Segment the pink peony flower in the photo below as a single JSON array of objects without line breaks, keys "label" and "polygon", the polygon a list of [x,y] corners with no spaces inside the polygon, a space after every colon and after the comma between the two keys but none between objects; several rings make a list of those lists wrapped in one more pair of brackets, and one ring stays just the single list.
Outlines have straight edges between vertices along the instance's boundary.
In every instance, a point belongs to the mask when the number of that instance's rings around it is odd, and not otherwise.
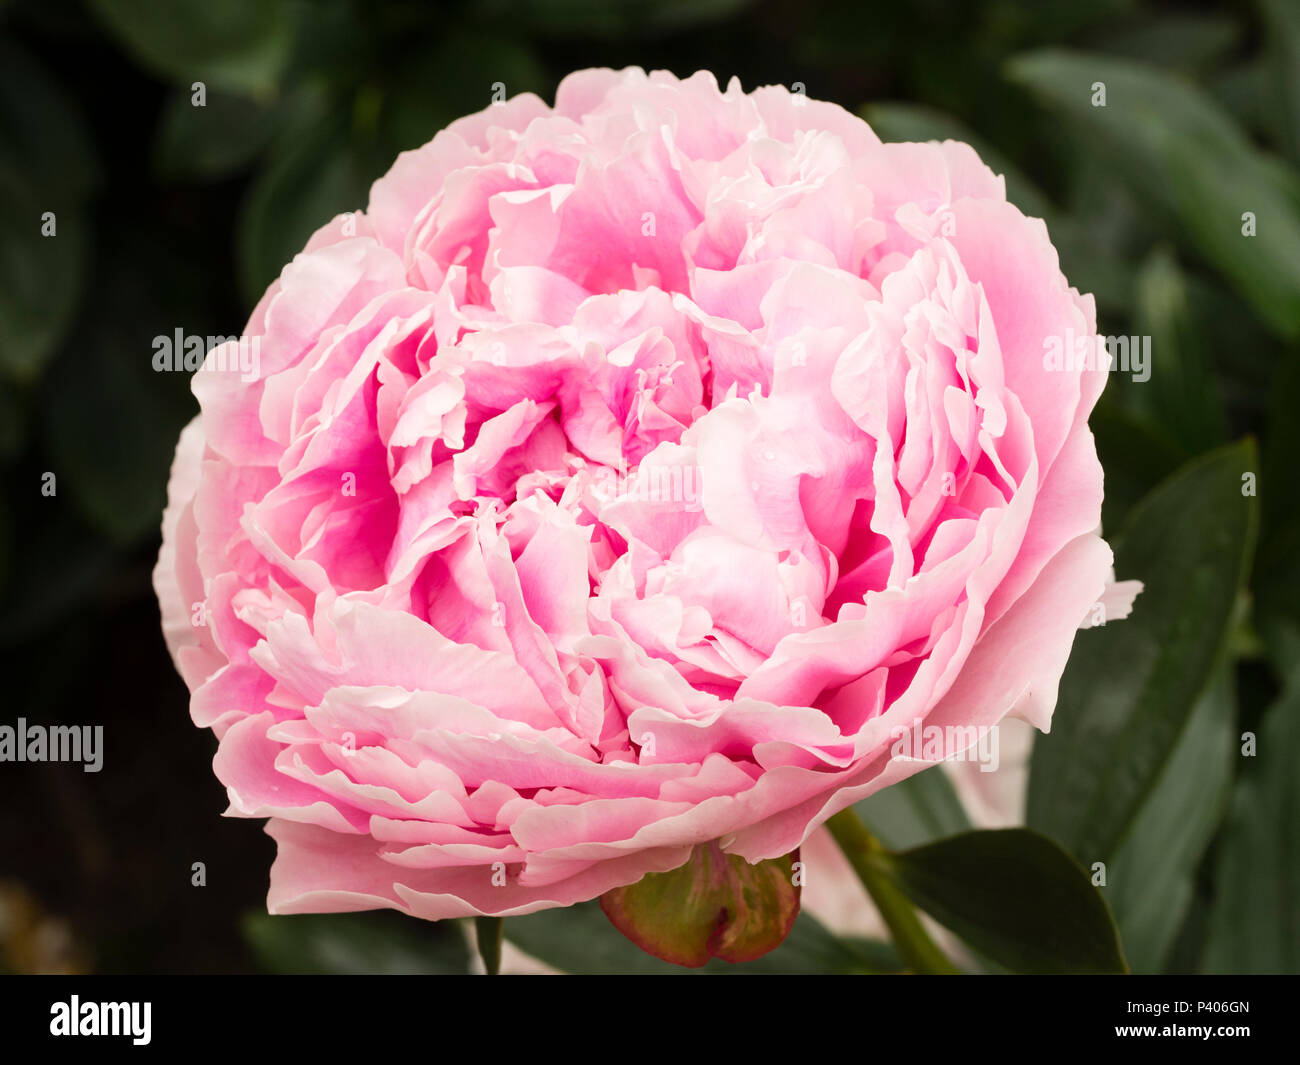
[{"label": "pink peony flower", "polygon": [[155,579],[169,649],[192,694],[192,719],[220,738],[214,765],[236,816],[265,818],[278,846],[268,904],[277,913],[397,908],[423,918],[522,913],[575,903],[682,864],[701,842],[754,861],[790,853],[836,811],[932,763],[934,751],[897,754],[895,737],[917,724],[939,729],[946,755],[1010,713],[1046,729],[1074,634],[1108,589],[1112,554],[1098,534],[1103,478],[1086,421],[1107,377],[1096,363],[1047,365],[1043,354],[1064,337],[1095,337],[1093,301],[1067,286],[1044,226],[1006,202],[1003,184],[964,143],[884,144],[851,113],[786,91],[631,70],[587,70],[564,79],[554,109],[528,94],[456,122],[374,184],[367,210],[323,226],[262,298],[245,331],[260,370],[218,348],[192,382],[202,411],[179,440]]}]

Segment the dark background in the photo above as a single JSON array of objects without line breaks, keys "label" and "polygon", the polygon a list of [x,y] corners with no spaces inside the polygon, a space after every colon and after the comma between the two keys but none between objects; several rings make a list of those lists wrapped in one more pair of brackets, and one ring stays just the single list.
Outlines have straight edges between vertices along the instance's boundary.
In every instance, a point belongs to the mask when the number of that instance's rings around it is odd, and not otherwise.
[{"label": "dark background", "polygon": [[[152,337],[162,334],[238,335],[259,293],[321,222],[357,206],[399,150],[421,145],[450,120],[488,105],[494,83],[551,98],[561,76],[580,67],[629,65],[739,77],[745,87],[803,82],[809,95],[862,111],[886,140],[956,136],[973,141],[1026,213],[1046,217],[1071,282],[1098,295],[1101,333],[1153,335],[1155,352],[1178,351],[1180,372],[1147,393],[1115,376],[1094,422],[1107,479],[1106,527],[1114,527],[1139,496],[1181,462],[1244,433],[1257,435],[1281,482],[1294,484],[1297,307],[1300,250],[1264,244],[1280,257],[1266,278],[1190,233],[1167,181],[1016,77],[1008,59],[1049,45],[1122,58],[1185,80],[1227,117],[1244,151],[1300,159],[1300,21],[1290,3],[1178,4],[1122,0],[948,1],[684,0],[642,4],[600,0],[458,3],[238,0],[173,2],[10,0],[0,3],[0,642],[1,719],[105,725],[105,765],[98,775],[59,765],[0,765],[0,971],[246,971],[266,963],[245,935],[244,915],[262,909],[273,847],[256,822],[219,818],[226,799],[209,766],[216,742],[189,722],[186,691],[166,656],[150,581],[172,447],[196,408],[184,373],[154,374]],[[1278,690],[1294,644],[1296,523],[1285,490],[1266,500],[1256,573],[1256,622],[1241,632],[1240,716],[1248,725]],[[1208,133],[1201,158],[1234,166]],[[42,212],[56,212],[57,237],[38,235]],[[1153,98],[1151,138],[1170,120]],[[207,887],[190,886],[194,861],[206,863]],[[190,106],[194,81],[206,83],[206,107]],[[56,473],[56,496],[40,494],[44,472]]]}]

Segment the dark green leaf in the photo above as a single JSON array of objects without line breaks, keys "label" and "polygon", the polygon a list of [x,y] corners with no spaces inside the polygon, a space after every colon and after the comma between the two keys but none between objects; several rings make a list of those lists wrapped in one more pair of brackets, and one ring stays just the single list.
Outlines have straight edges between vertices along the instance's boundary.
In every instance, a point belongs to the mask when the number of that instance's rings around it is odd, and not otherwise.
[{"label": "dark green leaf", "polygon": [[1117,402],[1120,382],[1113,382],[1103,394],[1089,421],[1105,475],[1105,494],[1102,511],[1103,528],[1108,532],[1122,528],[1131,509],[1155,487],[1177,468],[1182,457],[1174,445]]},{"label": "dark green leaf", "polygon": [[81,203],[94,189],[101,179],[100,168],[83,119],[63,86],[43,66],[12,43],[0,40],[0,169],[54,198],[53,203]]},{"label": "dark green leaf", "polygon": [[1234,707],[1230,669],[1220,668],[1199,701],[1175,750],[1135,821],[1129,835],[1107,867],[1106,895],[1114,912],[1126,953],[1134,973],[1160,972],[1193,898],[1193,875],[1224,814],[1229,795],[1236,750],[1233,733]]},{"label": "dark green leaf", "polygon": [[1293,161],[1300,163],[1300,6],[1292,0],[1260,0],[1267,43],[1268,65],[1266,89],[1268,99],[1274,102],[1283,149]]},{"label": "dark green leaf", "polygon": [[[1016,41],[1058,41],[1074,35],[1091,26],[1113,27],[1118,19],[1129,13],[1134,0],[1043,0],[1030,4],[1015,0],[990,0],[983,15],[984,19],[997,33],[997,40]],[[933,15],[936,6],[930,6],[925,15]],[[944,11],[948,5],[939,4],[937,10]]]},{"label": "dark green leaf", "polygon": [[275,130],[275,111],[247,97],[216,91],[207,94],[205,106],[194,107],[188,89],[171,94],[159,123],[154,146],[154,163],[159,176],[168,181],[196,179],[209,180],[223,177],[244,167],[265,149]]},{"label": "dark green leaf", "polygon": [[1081,867],[1052,841],[1026,828],[969,832],[884,858],[885,870],[912,901],[986,957],[1016,973],[1121,973],[1126,969],[1115,926],[1105,901]]},{"label": "dark green leaf", "polygon": [[1223,107],[1246,129],[1275,143],[1282,143],[1285,139],[1283,132],[1283,117],[1269,91],[1270,73],[1262,59],[1253,59],[1225,68],[1209,78],[1206,87],[1215,100]]},{"label": "dark green leaf", "polygon": [[351,974],[384,975],[463,974],[469,971],[469,949],[461,925],[455,921],[427,922],[394,913],[380,911],[364,913],[274,916],[259,911],[246,915],[243,925],[244,935],[263,968],[272,974]]},{"label": "dark green leaf", "polygon": [[[154,372],[154,338],[173,336],[176,329],[195,335],[218,332],[206,325],[201,282],[160,232],[132,218],[103,235],[94,270],[98,283],[89,291],[86,312],[42,383],[35,427],[40,431],[47,469],[57,476],[57,495],[48,501],[65,513],[73,509],[118,545],[158,531],[168,476],[179,433],[196,411],[187,372]],[[143,285],[130,265],[138,254],[150,262],[151,284]]]},{"label": "dark green leaf", "polygon": [[920,772],[871,796],[855,805],[855,811],[870,831],[886,846],[892,849],[912,847],[969,830],[972,826],[949,779],[941,767],[935,767]]},{"label": "dark green leaf", "polygon": [[[1190,141],[1173,140],[1165,153],[1177,178],[1170,191],[1176,213],[1188,239],[1253,306],[1257,314],[1280,335],[1294,340],[1300,333],[1300,186],[1293,173],[1258,154],[1225,159],[1207,155],[1203,148]],[[1253,236],[1244,235],[1249,222],[1256,228]]]},{"label": "dark green leaf", "polygon": [[1150,336],[1149,380],[1132,380],[1129,390],[1133,408],[1148,419],[1188,457],[1225,441],[1224,415],[1205,330],[1197,308],[1193,306],[1185,276],[1174,258],[1166,249],[1159,249],[1148,258],[1137,278],[1137,320],[1134,334],[1139,343]]},{"label": "dark green leaf", "polygon": [[1295,770],[1300,746],[1300,670],[1294,670],[1284,695],[1269,709],[1258,732],[1254,766],[1247,757],[1219,845],[1216,882],[1217,897],[1212,908],[1204,966],[1210,972],[1255,973],[1300,973],[1300,777]]},{"label": "dark green leaf", "polygon": [[508,19],[511,23],[521,22],[542,34],[584,37],[632,37],[679,30],[733,16],[752,4],[753,0],[485,0],[480,9],[480,16],[491,22]]},{"label": "dark green leaf", "polygon": [[1086,866],[1112,861],[1167,764],[1227,642],[1234,607],[1252,555],[1257,517],[1256,497],[1243,494],[1243,475],[1259,471],[1254,442],[1247,441],[1215,452],[1184,467],[1134,509],[1115,549],[1115,570],[1121,579],[1140,579],[1145,585],[1129,619],[1080,632],[1062,680],[1051,732],[1037,741],[1031,763],[1027,823],[1057,840]]},{"label": "dark green leaf", "polygon": [[476,943],[480,958],[488,975],[498,975],[501,967],[504,919],[499,917],[479,916],[474,920]]},{"label": "dark green leaf", "polygon": [[[86,218],[82,210],[65,200],[62,206],[33,186],[18,183],[0,171],[0,376],[26,382],[35,380],[72,323],[80,295],[85,270]],[[53,235],[43,235],[45,226],[53,226]]]},{"label": "dark green leaf", "polygon": [[186,87],[199,80],[212,88],[266,97],[272,93],[289,58],[295,34],[295,6],[288,0],[224,0],[217,4],[196,0],[171,0],[163,5],[149,0],[90,0],[90,6],[104,24],[141,62],[160,75]]},{"label": "dark green leaf", "polygon": [[[36,378],[73,321],[83,281],[87,241],[84,202],[99,180],[99,168],[82,120],[60,85],[37,63],[9,42],[0,41],[0,376],[28,382]],[[42,234],[47,224],[55,229],[52,236]]]},{"label": "dark green leaf", "polygon": [[1112,54],[1192,73],[1218,63],[1239,44],[1243,29],[1238,21],[1227,15],[1194,13],[1180,14],[1170,13],[1142,19],[1130,25],[1113,26],[1097,30],[1089,36],[1095,40],[1098,48]]},{"label": "dark green leaf", "polygon": [[[1265,641],[1274,646],[1294,644],[1293,632],[1300,631],[1300,500],[1290,486],[1300,465],[1300,420],[1295,415],[1300,403],[1300,353],[1292,352],[1268,383],[1269,402],[1268,425],[1262,457],[1261,488],[1262,525],[1259,552],[1253,583],[1256,608],[1255,620]],[[1285,651],[1274,656],[1283,666],[1279,679],[1284,679],[1293,656]]]},{"label": "dark green leaf", "polygon": [[[1066,117],[1095,153],[1100,153],[1132,189],[1183,231],[1199,252],[1229,280],[1277,332],[1290,337],[1300,334],[1300,186],[1293,172],[1256,150],[1233,120],[1212,99],[1181,79],[1141,64],[1095,55],[1048,50],[1018,56],[1008,64],[1009,76]],[[1106,106],[1092,106],[1094,84],[1105,84]],[[1245,212],[1255,216],[1256,236],[1243,235]]]}]

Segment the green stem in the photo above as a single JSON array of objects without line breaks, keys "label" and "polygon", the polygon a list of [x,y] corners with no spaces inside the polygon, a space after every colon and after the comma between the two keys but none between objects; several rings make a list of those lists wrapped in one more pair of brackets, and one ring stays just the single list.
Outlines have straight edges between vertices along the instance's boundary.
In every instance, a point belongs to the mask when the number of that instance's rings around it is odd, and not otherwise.
[{"label": "green stem", "polygon": [[913,972],[923,974],[954,974],[959,971],[940,950],[923,926],[914,908],[889,876],[886,864],[887,850],[865,827],[849,806],[832,817],[826,825],[852,866],[888,928],[903,960]]},{"label": "green stem", "polygon": [[498,975],[500,971],[504,921],[501,917],[479,916],[475,920],[476,942],[479,953],[483,961],[488,975]]}]

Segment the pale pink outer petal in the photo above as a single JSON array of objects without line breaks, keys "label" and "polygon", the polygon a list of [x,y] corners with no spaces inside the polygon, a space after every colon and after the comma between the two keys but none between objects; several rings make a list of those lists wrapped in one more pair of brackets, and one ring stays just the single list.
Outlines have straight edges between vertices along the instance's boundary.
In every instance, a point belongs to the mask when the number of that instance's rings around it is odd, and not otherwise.
[{"label": "pale pink outer petal", "polygon": [[162,546],[152,574],[152,583],[160,605],[164,638],[177,669],[192,689],[223,664],[224,660],[212,645],[204,627],[194,625],[194,607],[207,597],[195,555],[192,504],[198,484],[205,446],[202,419],[199,414],[182,431],[172,465],[167,488],[168,502],[162,520]]}]

